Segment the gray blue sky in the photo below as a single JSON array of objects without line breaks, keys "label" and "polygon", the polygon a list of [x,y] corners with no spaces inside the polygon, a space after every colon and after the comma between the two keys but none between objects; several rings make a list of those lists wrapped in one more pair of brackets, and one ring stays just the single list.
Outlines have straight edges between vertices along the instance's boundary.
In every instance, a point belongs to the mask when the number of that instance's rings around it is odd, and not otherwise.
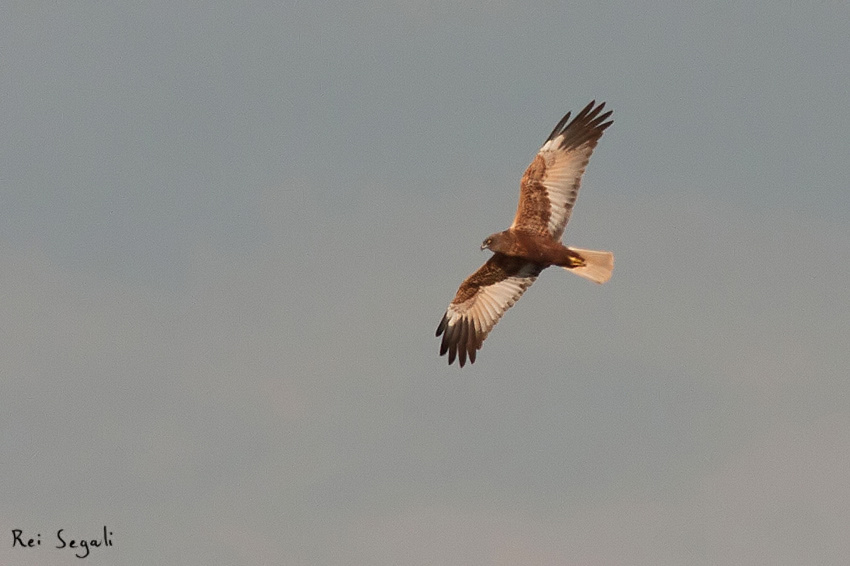
[{"label": "gray blue sky", "polygon": [[[362,2],[0,3],[0,387],[0,563],[16,565],[77,564],[69,549],[55,550],[55,532],[92,539],[108,524],[115,547],[93,549],[88,564],[418,564],[513,565],[845,564],[850,554],[850,227],[850,104],[850,9],[836,1],[655,2],[528,2],[367,0]],[[604,287],[549,269],[495,328],[474,365],[459,369],[439,357],[434,329],[461,281],[485,260],[481,239],[510,225],[523,170],[559,117],[593,99],[607,101],[615,115],[588,168],[566,243],[616,252],[615,276]],[[12,528],[43,535],[41,548],[12,548]]]}]

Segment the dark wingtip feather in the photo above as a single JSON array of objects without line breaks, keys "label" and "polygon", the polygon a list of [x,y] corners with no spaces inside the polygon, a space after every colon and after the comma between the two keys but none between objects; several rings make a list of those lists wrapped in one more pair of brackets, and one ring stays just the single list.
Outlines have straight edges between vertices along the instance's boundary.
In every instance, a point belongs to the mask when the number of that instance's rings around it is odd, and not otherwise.
[{"label": "dark wingtip feather", "polygon": [[595,99],[582,109],[569,124],[560,123],[549,139],[554,139],[560,135],[564,135],[560,146],[564,148],[575,147],[588,141],[594,144],[601,137],[603,132],[612,124],[613,120],[607,121],[614,112],[611,110],[601,113],[605,106],[605,101],[597,105]]},{"label": "dark wingtip feather", "polygon": [[555,138],[560,132],[571,116],[571,112],[567,112],[566,114],[558,123],[547,138],[546,141],[549,141]]},{"label": "dark wingtip feather", "polygon": [[448,354],[448,365],[453,364],[456,359],[463,368],[467,361],[471,364],[475,362],[477,348],[480,347],[481,340],[476,334],[474,326],[471,321],[462,319],[453,325],[448,325],[448,311],[441,321],[437,329],[436,336],[442,335],[440,347],[440,356]]},{"label": "dark wingtip feather", "polygon": [[447,323],[448,317],[448,312],[446,312],[442,318],[437,328],[435,336],[439,337],[445,331]]},{"label": "dark wingtip feather", "polygon": [[558,123],[547,138],[546,141],[554,140],[558,135],[563,134],[571,125],[580,122],[586,123],[587,127],[598,129],[601,132],[613,122],[603,124],[601,123],[613,113],[610,111],[599,117],[599,113],[605,108],[606,102],[602,102],[597,106],[595,98],[583,108],[570,123],[571,112],[568,112]]},{"label": "dark wingtip feather", "polygon": [[[583,116],[587,114],[592,110],[596,103],[595,99],[589,103],[581,110],[577,116],[577,118]],[[604,106],[604,101],[601,106]]]},{"label": "dark wingtip feather", "polygon": [[458,323],[460,330],[458,340],[456,344],[460,366],[461,367],[465,366],[467,350],[466,345],[468,339],[469,329],[468,321],[462,318]]}]

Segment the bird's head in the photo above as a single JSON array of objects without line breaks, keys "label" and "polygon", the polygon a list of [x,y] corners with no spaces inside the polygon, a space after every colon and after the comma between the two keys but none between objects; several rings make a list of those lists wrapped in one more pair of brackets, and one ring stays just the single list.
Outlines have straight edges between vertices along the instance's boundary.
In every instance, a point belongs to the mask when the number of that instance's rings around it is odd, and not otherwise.
[{"label": "bird's head", "polygon": [[500,233],[495,233],[487,237],[483,242],[481,246],[481,250],[488,249],[494,252],[499,252],[504,250],[508,244],[506,234],[505,232],[498,232]]}]

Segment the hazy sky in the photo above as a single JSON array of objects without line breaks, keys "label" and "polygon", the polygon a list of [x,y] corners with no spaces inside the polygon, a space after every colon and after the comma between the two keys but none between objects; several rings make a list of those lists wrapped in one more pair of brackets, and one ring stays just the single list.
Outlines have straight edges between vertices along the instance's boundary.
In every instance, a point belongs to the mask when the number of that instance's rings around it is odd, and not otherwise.
[{"label": "hazy sky", "polygon": [[[0,3],[0,470],[0,563],[16,566],[79,564],[55,538],[98,538],[107,524],[114,546],[93,549],[86,564],[581,565],[847,564],[850,549],[850,9],[840,1],[650,2],[530,2],[366,0],[357,2]],[[559,270],[548,270],[496,327],[471,367],[448,366],[433,331],[461,281],[487,259],[479,242],[511,223],[523,170],[560,116],[593,100],[606,100],[615,117],[590,162],[565,242],[616,253],[615,276],[601,287]],[[36,548],[13,547],[13,528],[43,540]]]}]

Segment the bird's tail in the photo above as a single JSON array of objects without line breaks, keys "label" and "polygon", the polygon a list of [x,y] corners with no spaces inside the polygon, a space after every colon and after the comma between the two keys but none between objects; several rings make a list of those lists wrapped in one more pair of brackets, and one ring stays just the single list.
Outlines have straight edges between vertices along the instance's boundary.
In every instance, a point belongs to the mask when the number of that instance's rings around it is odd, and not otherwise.
[{"label": "bird's tail", "polygon": [[614,266],[614,258],[613,253],[605,251],[598,251],[569,247],[570,251],[577,253],[583,261],[583,265],[577,265],[573,267],[564,267],[565,269],[585,278],[597,283],[603,283],[609,280],[612,274]]}]

